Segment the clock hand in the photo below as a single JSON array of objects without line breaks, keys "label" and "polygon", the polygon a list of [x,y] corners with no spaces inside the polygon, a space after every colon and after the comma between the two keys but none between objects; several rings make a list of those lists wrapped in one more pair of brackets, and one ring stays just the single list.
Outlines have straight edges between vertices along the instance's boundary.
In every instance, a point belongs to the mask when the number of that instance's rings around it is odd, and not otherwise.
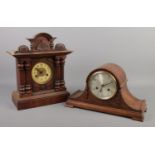
[{"label": "clock hand", "polygon": [[104,87],[111,84],[112,83],[114,82],[112,82],[102,85],[101,86],[100,92],[102,92],[103,88]]},{"label": "clock hand", "polygon": [[36,71],[40,73],[40,69],[36,68],[34,69],[38,70]]},{"label": "clock hand", "polygon": [[[42,69],[36,68],[37,72],[39,73],[39,75],[42,75],[43,74],[44,76],[45,72]],[[44,74],[43,74],[44,73]]]},{"label": "clock hand", "polygon": [[111,83],[108,83],[102,86],[103,87],[104,87],[111,84],[112,83],[114,82],[109,82]]},{"label": "clock hand", "polygon": [[39,71],[39,68],[34,68],[38,71]]}]

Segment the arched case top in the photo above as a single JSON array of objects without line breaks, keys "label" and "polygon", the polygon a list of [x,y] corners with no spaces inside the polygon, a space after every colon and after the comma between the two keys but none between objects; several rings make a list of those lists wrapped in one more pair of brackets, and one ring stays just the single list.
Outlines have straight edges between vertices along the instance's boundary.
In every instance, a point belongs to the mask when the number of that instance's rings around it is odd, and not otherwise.
[{"label": "arched case top", "polygon": [[123,67],[119,67],[121,66],[115,64],[109,63],[110,64],[106,64],[102,66],[101,67],[101,68],[107,71],[108,71],[113,74],[119,83],[120,87],[123,87],[124,84],[127,83],[127,79],[125,71],[121,68]]}]

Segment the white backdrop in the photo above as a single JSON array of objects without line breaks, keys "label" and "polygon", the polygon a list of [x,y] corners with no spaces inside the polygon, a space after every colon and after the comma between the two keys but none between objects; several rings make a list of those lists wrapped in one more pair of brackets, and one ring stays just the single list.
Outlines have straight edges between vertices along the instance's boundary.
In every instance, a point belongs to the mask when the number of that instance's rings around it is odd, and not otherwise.
[{"label": "white backdrop", "polygon": [[[71,93],[79,89],[83,89],[85,85],[85,80],[90,71],[103,64],[110,62],[118,64],[123,67],[127,74],[128,80],[128,84],[131,91],[138,97],[143,99],[147,99],[147,103],[150,108],[146,114],[146,119],[145,123],[140,124],[133,121],[129,122],[124,119],[124,123],[122,123],[121,118],[104,114],[99,117],[106,117],[102,121],[102,118],[98,123],[94,118],[94,122],[89,122],[87,119],[89,118],[83,119],[78,116],[78,122],[68,121],[67,117],[63,120],[59,122],[55,122],[51,124],[50,122],[42,122],[34,123],[35,119],[30,122],[23,122],[22,125],[33,126],[43,125],[44,126],[134,126],[148,126],[153,125],[154,119],[155,119],[153,109],[155,108],[153,103],[155,88],[155,67],[154,69],[155,63],[154,59],[155,57],[155,28],[81,28],[71,28],[66,28],[0,28],[0,40],[1,44],[0,48],[1,54],[0,60],[1,64],[0,67],[1,75],[0,88],[2,104],[4,109],[0,109],[2,111],[0,115],[5,115],[9,107],[13,112],[10,117],[12,121],[5,122],[0,125],[20,125],[20,119],[16,122],[14,119],[19,115],[13,105],[10,96],[12,90],[16,89],[16,80],[15,63],[15,59],[7,54],[6,51],[12,51],[17,49],[19,45],[25,44],[29,46],[29,42],[25,39],[32,37],[38,33],[43,32],[49,33],[55,37],[57,37],[56,43],[59,42],[65,43],[66,47],[74,51],[72,54],[67,57],[65,69],[65,75],[66,85]],[[87,116],[96,115],[96,119],[99,114],[86,111],[82,111],[84,115],[87,113]],[[113,119],[113,123],[109,123],[109,118]],[[61,104],[59,105],[55,105],[52,107],[58,108]],[[118,123],[114,122],[115,118],[118,119]],[[35,111],[35,109],[31,110],[27,112]],[[62,105],[62,112],[64,107]],[[77,116],[79,115],[77,109]],[[36,108],[36,112],[39,108]],[[101,122],[104,120],[106,122]],[[50,113],[48,116],[50,117]]]}]

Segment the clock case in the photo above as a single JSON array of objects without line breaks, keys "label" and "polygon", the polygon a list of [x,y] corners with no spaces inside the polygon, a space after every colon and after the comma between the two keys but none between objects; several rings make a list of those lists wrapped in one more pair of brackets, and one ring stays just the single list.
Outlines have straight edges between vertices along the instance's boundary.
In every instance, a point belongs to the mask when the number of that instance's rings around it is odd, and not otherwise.
[{"label": "clock case", "polygon": [[[41,33],[37,35],[32,39],[27,39],[30,41],[31,45],[30,51],[28,47],[24,45],[19,47],[18,51],[16,51],[12,53],[10,53],[12,56],[16,58],[16,62],[17,82],[17,86],[18,90],[13,92],[12,95],[12,99],[18,110],[32,108],[45,105],[53,104],[66,101],[70,93],[66,90],[64,78],[64,67],[66,56],[71,53],[71,51],[66,49],[64,44],[56,44],[54,47],[54,41],[56,38],[46,33]],[[43,62],[48,64],[51,68],[54,74],[52,79],[47,83],[42,85],[35,83],[32,78],[31,73],[33,66],[39,62]]]},{"label": "clock case", "polygon": [[[66,103],[66,106],[73,108],[74,107],[101,112],[127,117],[139,121],[143,121],[144,119],[144,113],[146,110],[146,105],[145,100],[140,100],[133,96],[130,92],[127,86],[127,80],[126,75],[123,69],[119,66],[115,64],[106,64],[91,72],[87,78],[86,82],[86,86],[84,91],[79,90],[74,93],[74,94],[70,96]],[[112,98],[108,100],[102,100],[97,98],[93,95],[89,89],[89,80],[91,76],[92,75],[96,72],[98,72],[99,71],[106,71],[110,73],[116,78],[117,82],[117,87],[118,89],[116,95]]]}]

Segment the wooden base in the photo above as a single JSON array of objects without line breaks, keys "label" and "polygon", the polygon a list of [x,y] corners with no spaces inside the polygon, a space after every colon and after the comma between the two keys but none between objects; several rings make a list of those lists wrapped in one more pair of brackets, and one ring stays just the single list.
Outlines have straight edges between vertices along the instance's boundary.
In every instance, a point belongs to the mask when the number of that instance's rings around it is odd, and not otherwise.
[{"label": "wooden base", "polygon": [[41,94],[30,96],[24,97],[20,97],[18,92],[16,91],[15,90],[12,94],[12,99],[14,103],[18,110],[22,110],[26,109],[33,108],[46,105],[54,104],[58,103],[65,102],[69,96],[69,93],[66,91],[54,92],[50,92],[45,94]]},{"label": "wooden base", "polygon": [[143,121],[144,117],[142,112],[138,111],[131,111],[124,109],[114,108],[106,106],[97,105],[92,103],[87,103],[86,101],[82,101],[77,98],[84,92],[82,91],[78,91],[74,93],[66,103],[66,106],[72,108],[76,107],[79,108],[83,109],[96,111],[105,113],[109,113],[110,114],[122,116],[133,119],[133,120],[142,121]]}]

